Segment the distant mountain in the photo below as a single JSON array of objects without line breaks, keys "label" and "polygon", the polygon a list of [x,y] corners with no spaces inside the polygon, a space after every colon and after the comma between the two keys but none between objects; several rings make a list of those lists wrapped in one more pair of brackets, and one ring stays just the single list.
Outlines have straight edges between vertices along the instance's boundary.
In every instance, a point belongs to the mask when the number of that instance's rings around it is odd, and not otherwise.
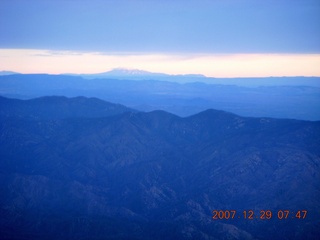
[{"label": "distant mountain", "polygon": [[207,77],[201,74],[183,74],[173,75],[162,73],[155,73],[137,69],[116,68],[110,71],[94,74],[67,74],[73,76],[80,76],[86,79],[109,79],[109,78],[121,80],[146,80],[165,81],[184,84],[185,83],[194,83],[196,82],[208,84],[233,85],[244,87],[250,87],[273,86],[299,86],[320,87],[320,77],[305,77],[301,76],[293,77],[255,77],[223,78]]},{"label": "distant mountain", "polygon": [[[246,116],[259,117],[292,118],[304,120],[320,120],[320,88],[307,86],[276,86],[254,87],[242,87],[234,85],[227,85],[207,84],[198,82],[181,84],[175,82],[152,80],[134,81],[136,80],[120,80],[112,78],[102,79],[87,79],[77,76],[54,75],[42,74],[22,74],[16,75],[0,76],[0,95],[13,98],[27,99],[44,96],[50,96],[54,95],[59,96],[74,97],[78,96],[95,97],[111,102],[122,104],[129,107],[143,111],[149,111],[161,109],[182,116],[189,116],[210,108],[218,109]],[[189,78],[195,81],[197,78]],[[316,78],[319,82],[320,78]]]},{"label": "distant mountain", "polygon": [[0,76],[10,75],[14,74],[18,74],[20,73],[9,71],[0,71]]},{"label": "distant mountain", "polygon": [[187,81],[189,80],[190,82],[190,78],[195,79],[204,78],[202,79],[207,78],[203,75],[199,74],[176,75],[172,75],[161,73],[155,73],[137,69],[116,68],[110,71],[102,73],[94,74],[73,74],[76,76],[80,76],[88,79],[103,78],[113,78],[117,79],[134,80],[173,80],[179,82]]},{"label": "distant mountain", "polygon": [[[158,73],[154,73],[137,69],[129,69],[121,68],[117,68],[110,71],[98,74],[93,75],[93,76],[98,77],[111,77],[109,76],[118,77],[130,77],[135,76],[139,77],[148,76],[146,77],[153,76],[169,76],[166,74]],[[81,75],[84,76],[91,76],[89,75]]]},{"label": "distant mountain", "polygon": [[126,112],[133,112],[134,110],[118,104],[109,103],[96,98],[77,97],[73,98],[59,97],[55,96],[49,97],[44,97],[28,100],[9,99],[0,96],[0,116],[9,117],[17,117],[35,120],[48,120],[57,119],[89,117],[93,118],[110,116],[120,114]]},{"label": "distant mountain", "polygon": [[[318,239],[319,234],[320,188],[320,122],[241,117],[224,111],[209,110],[184,118],[162,111],[144,112],[128,112],[107,117],[94,116],[84,108],[80,117],[63,119],[48,115],[44,118],[29,118],[38,114],[33,101],[42,101],[41,109],[50,108],[53,100],[58,107],[62,100],[66,106],[82,106],[73,102],[89,101],[92,109],[100,109],[101,102],[94,99],[41,98],[24,102],[25,115],[19,108],[1,108],[0,131],[0,235],[2,239],[280,239]],[[237,210],[235,219],[212,220],[213,210]],[[290,210],[288,218],[280,220],[277,212]],[[272,211],[272,219],[263,219],[261,210]],[[244,212],[254,211],[254,219],[245,219]],[[306,218],[299,217],[298,211],[308,210]],[[13,107],[18,100],[2,99]]]}]

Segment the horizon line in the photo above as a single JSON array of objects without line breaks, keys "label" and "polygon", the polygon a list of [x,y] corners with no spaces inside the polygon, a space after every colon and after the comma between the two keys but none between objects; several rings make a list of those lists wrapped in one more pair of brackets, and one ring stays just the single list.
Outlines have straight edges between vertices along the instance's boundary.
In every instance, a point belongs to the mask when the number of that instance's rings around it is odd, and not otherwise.
[{"label": "horizon line", "polygon": [[119,54],[91,52],[81,52],[59,51],[32,49],[0,49],[0,61],[3,69],[10,69],[14,72],[29,73],[38,73],[61,74],[71,73],[74,74],[96,74],[118,68],[133,69],[141,69],[153,73],[163,73],[173,75],[204,75],[207,77],[221,78],[258,77],[280,77],[287,76],[289,77],[296,76],[316,77],[320,76],[320,54],[214,54],[147,54],[143,53],[137,54],[127,54],[123,53]]},{"label": "horizon line", "polygon": [[[39,72],[18,72],[5,69],[6,70],[0,70],[0,73],[7,72],[9,73],[7,74],[0,75],[0,76],[13,75],[58,75],[73,76],[84,77],[81,75],[92,75],[107,74],[112,71],[115,70],[119,69],[132,70],[136,70],[141,71],[152,74],[162,74],[167,76],[161,76],[164,77],[193,77],[193,75],[197,78],[204,78],[213,79],[211,78],[220,79],[232,79],[237,78],[235,79],[252,78],[320,78],[320,74],[319,76],[312,75],[308,76],[304,75],[298,75],[290,76],[286,75],[272,76],[274,75],[266,76],[250,76],[228,77],[223,77],[207,76],[203,74],[199,73],[176,74],[172,74],[163,72],[151,72],[141,69],[119,68],[113,68],[113,69],[102,72],[84,73],[74,73],[70,72],[70,73],[63,72],[59,73]],[[143,77],[144,75],[128,75],[128,77],[140,77],[138,76]],[[110,75],[110,77],[117,77],[116,73],[115,75]],[[126,77],[125,75],[117,75],[122,77]],[[98,78],[102,78],[104,76],[102,76]]]}]

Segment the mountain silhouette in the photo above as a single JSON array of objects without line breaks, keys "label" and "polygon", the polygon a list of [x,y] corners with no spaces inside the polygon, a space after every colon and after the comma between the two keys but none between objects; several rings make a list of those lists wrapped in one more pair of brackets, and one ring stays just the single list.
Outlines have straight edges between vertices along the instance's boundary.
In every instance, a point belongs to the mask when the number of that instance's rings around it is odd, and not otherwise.
[{"label": "mountain silhouette", "polygon": [[[320,142],[320,122],[282,119],[242,117],[228,112],[210,109],[189,117],[182,118],[164,111],[138,112],[122,106],[106,103],[101,100],[84,98],[45,97],[26,101],[1,98],[0,180],[0,234],[3,239],[315,239],[319,236]],[[234,219],[212,219],[213,210],[234,210],[238,213]],[[259,219],[261,210],[270,210],[273,214],[272,219]],[[277,215],[278,210],[290,210],[289,218],[280,220]],[[253,210],[256,218],[251,220],[243,218],[243,211]],[[307,210],[307,217],[302,219],[296,218],[296,212]]]},{"label": "mountain silhouette", "polygon": [[83,117],[90,118],[105,117],[135,110],[131,109],[119,104],[108,103],[108,102],[95,98],[78,97],[70,98],[53,96],[49,97],[43,97],[35,99],[26,100],[10,99],[0,96],[0,115],[33,119],[43,120],[71,118]]},{"label": "mountain silhouette", "polygon": [[[82,96],[99,98],[109,102],[122,104],[128,107],[142,111],[164,110],[183,117],[193,115],[207,109],[217,109],[235,113],[242,116],[260,117],[287,118],[305,120],[320,120],[320,114],[319,102],[320,98],[319,77],[297,78],[235,79],[231,82],[227,79],[210,79],[207,83],[197,82],[199,78],[188,76],[189,83],[181,83],[173,82],[172,78],[182,79],[182,76],[171,76],[161,79],[150,77],[138,80],[133,80],[128,76],[140,76],[138,70],[137,74],[128,74],[123,76],[109,75],[103,78],[85,79],[79,76],[40,74],[19,74],[0,76],[0,95],[5,97],[25,99],[47,96],[60,96],[73,97]],[[269,83],[265,86],[258,88],[260,81]],[[250,87],[238,86],[238,83],[249,83]]]}]

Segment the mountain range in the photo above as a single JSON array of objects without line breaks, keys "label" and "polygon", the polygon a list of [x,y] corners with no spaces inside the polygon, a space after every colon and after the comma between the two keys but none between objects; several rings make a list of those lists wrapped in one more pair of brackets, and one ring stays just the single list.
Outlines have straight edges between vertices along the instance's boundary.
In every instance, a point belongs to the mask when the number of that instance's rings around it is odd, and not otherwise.
[{"label": "mountain range", "polygon": [[319,77],[304,77],[300,76],[292,77],[260,77],[224,78],[208,77],[204,75],[200,74],[179,74],[175,75],[162,73],[157,73],[136,69],[116,68],[109,71],[100,73],[92,74],[68,74],[74,76],[80,76],[86,79],[102,79],[111,78],[123,80],[149,80],[164,81],[180,83],[190,83],[199,82],[207,84],[235,85],[245,87],[273,86],[305,86],[320,87],[320,81]]},{"label": "mountain range", "polygon": [[[98,99],[81,97],[71,98],[50,96],[26,101],[0,97],[0,179],[0,233],[1,239],[318,239],[320,222],[320,122],[285,119],[243,117],[224,111],[210,109],[188,117],[182,117],[163,111],[142,112],[117,104],[108,103]],[[213,219],[213,210],[236,211],[236,217],[232,219]],[[260,219],[262,210],[272,210],[272,219]],[[279,220],[278,212],[290,210],[288,218]],[[244,212],[254,211],[254,219],[244,218]],[[298,211],[307,211],[307,217],[297,217]]]},{"label": "mountain range", "polygon": [[27,100],[12,99],[8,99],[0,96],[0,116],[11,117],[18,117],[33,120],[47,120],[71,118],[90,118],[105,117],[123,113],[126,112],[134,112],[135,110],[126,107],[122,105],[109,103],[96,98],[74,97],[76,98],[57,97],[53,96]]},{"label": "mountain range", "polygon": [[[85,79],[107,79],[130,80],[147,80],[162,81],[173,82],[182,84],[187,83],[196,83],[194,82],[209,84],[229,85],[233,85],[243,87],[250,87],[273,86],[299,86],[320,87],[320,77],[306,77],[302,76],[288,77],[284,76],[276,77],[240,77],[228,78],[208,77],[204,75],[200,74],[179,74],[175,75],[163,73],[156,73],[138,69],[116,68],[102,73],[80,74],[70,73],[62,74],[58,74],[64,76],[74,76],[81,77]],[[0,76],[7,75],[12,75],[21,74],[21,73],[10,71],[0,71]]]},{"label": "mountain range", "polygon": [[[236,79],[236,81],[245,83],[252,81],[269,81],[269,85],[247,87],[238,85],[220,84],[197,82],[199,78],[189,76],[190,83],[176,83],[172,79],[183,79],[182,75],[159,80],[154,76],[147,80],[133,80],[128,76],[116,76],[105,78],[86,79],[80,76],[37,74],[16,74],[10,75],[0,76],[0,95],[13,98],[27,99],[45,96],[64,96],[71,97],[82,96],[99,98],[107,101],[124,105],[142,111],[163,110],[183,117],[190,116],[210,108],[231,112],[244,116],[253,117],[262,117],[285,118],[305,120],[320,120],[320,88],[315,86],[320,83],[320,78],[279,78],[257,79]],[[132,76],[141,75],[139,71]]]},{"label": "mountain range", "polygon": [[199,74],[174,75],[172,75],[161,73],[157,73],[136,69],[116,68],[109,71],[101,73],[93,74],[69,74],[75,76],[80,76],[89,79],[114,78],[118,79],[131,80],[166,80],[180,82],[186,82],[195,81],[195,79],[199,79],[198,80],[202,79],[204,81],[206,80],[206,76]]}]

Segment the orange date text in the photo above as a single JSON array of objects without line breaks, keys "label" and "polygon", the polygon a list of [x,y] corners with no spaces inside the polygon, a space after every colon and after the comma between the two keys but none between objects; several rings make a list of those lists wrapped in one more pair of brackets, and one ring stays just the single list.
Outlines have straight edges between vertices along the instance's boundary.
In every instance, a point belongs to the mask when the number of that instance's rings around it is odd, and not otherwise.
[{"label": "orange date text", "polygon": [[269,220],[273,218],[281,220],[292,219],[305,219],[307,216],[307,210],[298,210],[294,211],[285,209],[283,210],[274,210],[276,211],[268,210],[261,210],[257,211],[251,210],[245,210],[241,211],[233,210],[213,210],[212,213],[212,219],[215,220],[220,220],[239,219],[243,219],[252,220],[256,219],[265,220]]}]

